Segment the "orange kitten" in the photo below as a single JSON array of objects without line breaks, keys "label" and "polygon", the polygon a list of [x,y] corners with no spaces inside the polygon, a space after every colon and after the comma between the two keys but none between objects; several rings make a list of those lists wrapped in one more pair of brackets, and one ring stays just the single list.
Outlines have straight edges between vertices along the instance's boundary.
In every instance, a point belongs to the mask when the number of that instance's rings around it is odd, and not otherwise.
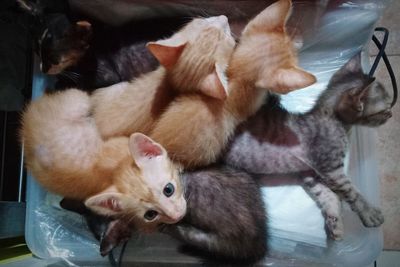
[{"label": "orange kitten", "polygon": [[186,211],[186,203],[177,167],[170,161],[164,148],[143,134],[135,133],[128,137],[111,138],[105,142],[101,138],[93,119],[90,115],[90,99],[86,93],[78,90],[71,89],[66,91],[44,96],[30,104],[23,115],[22,139],[24,143],[27,168],[40,183],[47,189],[52,192],[75,199],[86,200],[85,204],[97,213],[105,215],[126,216],[133,220],[139,228],[146,228],[158,223],[173,223],[179,221],[184,215]]},{"label": "orange kitten", "polygon": [[122,83],[96,90],[92,97],[93,103],[93,111],[96,123],[102,136],[106,138],[113,136],[129,135],[137,131],[145,133],[149,132],[156,120],[166,107],[178,93],[195,93],[219,100],[227,98],[225,71],[236,42],[231,35],[228,22],[226,16],[218,16],[209,18],[195,19],[178,32],[168,39],[152,42],[147,45],[152,54],[157,58],[161,65],[157,70],[142,76],[128,83]]},{"label": "orange kitten", "polygon": [[222,151],[237,125],[256,112],[264,101],[268,91],[279,93],[286,93],[313,84],[316,80],[314,76],[297,67],[297,58],[290,39],[285,30],[285,25],[291,11],[291,0],[281,0],[271,5],[249,22],[243,31],[240,41],[232,56],[227,70],[229,94],[226,100],[222,103],[217,100],[210,99],[199,95],[187,95],[178,97],[162,115],[150,135],[155,140],[164,146],[173,160],[182,164],[186,167],[196,167],[215,162]]}]

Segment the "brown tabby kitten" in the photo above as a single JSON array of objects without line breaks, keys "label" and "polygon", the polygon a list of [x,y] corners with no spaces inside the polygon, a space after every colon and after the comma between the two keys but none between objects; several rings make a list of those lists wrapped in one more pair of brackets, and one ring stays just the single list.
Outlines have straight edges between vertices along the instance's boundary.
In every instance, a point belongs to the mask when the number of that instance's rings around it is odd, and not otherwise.
[{"label": "brown tabby kitten", "polygon": [[217,160],[237,125],[245,120],[259,109],[268,91],[284,93],[313,84],[315,80],[314,76],[297,67],[297,61],[291,41],[285,30],[285,24],[291,12],[291,0],[281,0],[271,5],[250,21],[245,28],[239,42],[230,60],[227,72],[229,93],[227,98],[224,102],[199,95],[182,95],[169,105],[156,124],[151,130],[150,136],[165,147],[174,161],[181,163],[184,167],[189,168],[207,165]]},{"label": "brown tabby kitten", "polygon": [[149,133],[155,122],[168,104],[178,93],[193,93],[219,103],[226,98],[226,78],[224,73],[235,44],[234,40],[230,33],[228,21],[224,15],[210,18],[195,19],[178,32],[168,39],[148,43],[147,47],[162,65],[158,69],[142,76],[128,83],[121,83],[108,87],[96,90],[92,97],[94,118],[102,137],[106,138],[123,135],[128,136],[134,132]]},{"label": "brown tabby kitten", "polygon": [[175,223],[183,217],[186,211],[186,203],[183,193],[183,188],[178,172],[178,168],[170,161],[164,148],[143,134],[135,133],[129,137],[118,137],[103,141],[100,136],[91,114],[90,98],[85,92],[73,89],[44,96],[33,102],[28,106],[22,117],[21,141],[24,145],[25,151],[25,161],[28,169],[39,182],[50,191],[64,196],[86,201],[85,205],[97,213],[108,216],[122,217],[133,222],[140,230],[151,229],[161,222],[166,223]]},{"label": "brown tabby kitten", "polygon": [[[362,72],[360,56],[359,53],[333,75],[327,88],[319,98],[314,108],[306,114],[291,114],[281,107],[277,97],[271,97],[259,112],[238,128],[237,134],[228,148],[224,158],[225,162],[253,173],[272,173],[305,172],[307,179],[305,179],[306,186],[310,189],[316,186],[327,186],[345,200],[359,216],[365,226],[370,227],[376,227],[383,223],[383,217],[380,210],[371,206],[355,188],[345,173],[344,162],[348,141],[348,132],[353,125],[377,126],[383,124],[391,117],[390,98],[384,87],[379,83],[370,78]],[[334,217],[339,212],[333,211],[333,220],[337,222],[331,231],[340,235],[336,238],[340,238],[342,223],[340,217]],[[321,196],[314,195],[322,204],[330,205]],[[310,171],[315,172],[317,179],[308,178]]]},{"label": "brown tabby kitten", "polygon": [[267,227],[265,207],[259,185],[252,176],[242,171],[219,165],[192,172],[186,172],[183,176],[183,182],[185,186],[185,193],[188,205],[188,212],[179,224],[165,225],[162,231],[198,249],[205,251],[211,257],[241,260],[258,260],[265,256],[267,245]]}]

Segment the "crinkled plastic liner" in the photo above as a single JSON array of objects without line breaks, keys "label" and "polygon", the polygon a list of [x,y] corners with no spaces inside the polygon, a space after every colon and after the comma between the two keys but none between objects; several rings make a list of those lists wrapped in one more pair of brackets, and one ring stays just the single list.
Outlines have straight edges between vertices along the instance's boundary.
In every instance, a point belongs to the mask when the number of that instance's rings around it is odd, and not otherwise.
[{"label": "crinkled plastic liner", "polygon": [[[269,256],[265,261],[266,266],[366,266],[376,258],[382,248],[382,232],[376,228],[368,229],[363,226],[356,215],[347,207],[343,210],[345,232],[343,241],[332,241],[326,237],[323,218],[319,209],[299,185],[283,185],[262,188],[269,218],[268,227]],[[325,87],[331,75],[369,42],[374,25],[388,1],[363,1],[302,1],[294,3],[294,13],[289,22],[289,29],[294,29],[295,38],[300,47],[300,65],[317,76],[318,83],[305,89],[296,91],[283,97],[283,105],[292,112],[303,112],[309,110],[318,96]],[[48,259],[60,259],[68,265],[78,265],[82,263],[99,266],[107,263],[107,259],[100,256],[98,243],[91,235],[82,217],[59,207],[60,198],[44,191],[30,176],[27,187],[27,199],[26,238],[29,247],[37,257]],[[351,131],[351,145],[348,155],[347,170],[353,182],[361,192],[372,204],[378,205],[379,189],[376,152],[374,145],[376,138],[375,130],[358,127]],[[157,262],[186,264],[198,262],[195,258],[177,252],[178,242],[160,234],[149,236],[137,236],[132,238],[125,252],[124,262],[139,263],[151,263],[154,267]],[[37,72],[34,78],[33,97],[38,97],[50,80]],[[207,8],[212,9],[212,1]]]}]

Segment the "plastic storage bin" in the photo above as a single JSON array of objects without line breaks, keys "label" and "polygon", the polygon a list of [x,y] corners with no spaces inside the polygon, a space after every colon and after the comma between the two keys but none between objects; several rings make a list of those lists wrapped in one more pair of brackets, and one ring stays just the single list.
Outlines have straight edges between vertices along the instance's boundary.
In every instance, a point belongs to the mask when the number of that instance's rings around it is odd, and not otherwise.
[{"label": "plastic storage bin", "polygon": [[[343,211],[345,230],[344,241],[332,241],[326,238],[321,212],[300,186],[293,185],[287,186],[283,186],[263,188],[269,216],[269,255],[262,264],[266,266],[366,266],[374,261],[382,249],[382,234],[379,228],[365,228],[356,215],[346,205]],[[283,97],[283,103],[291,111],[304,111],[311,107],[319,93],[324,89],[331,75],[370,40],[373,28],[387,1],[307,1],[294,4],[293,20],[296,27],[300,29],[303,43],[300,54],[300,64],[306,69],[317,75],[318,83],[306,89],[297,91]],[[61,209],[58,204],[61,198],[45,191],[29,175],[27,187],[26,239],[29,247],[36,256],[46,259],[60,259],[67,264],[99,266],[108,265],[108,259],[100,257],[98,243],[92,236],[80,215]],[[351,135],[351,145],[348,155],[348,173],[357,187],[370,202],[379,206],[379,189],[377,163],[375,146],[376,134],[374,130],[359,127],[353,129]],[[128,244],[123,261],[134,266],[145,266],[200,265],[199,259],[180,253],[178,249],[179,243],[165,235],[156,234],[144,236],[134,236]],[[51,85],[50,79],[35,70],[33,85],[33,98],[40,96],[44,88]]]}]

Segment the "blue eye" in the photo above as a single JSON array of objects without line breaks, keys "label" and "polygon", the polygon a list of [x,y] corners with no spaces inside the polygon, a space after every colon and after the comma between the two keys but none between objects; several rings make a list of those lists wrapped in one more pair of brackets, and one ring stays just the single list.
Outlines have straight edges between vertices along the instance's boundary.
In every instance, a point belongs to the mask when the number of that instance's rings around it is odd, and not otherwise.
[{"label": "blue eye", "polygon": [[144,214],[144,218],[149,221],[152,221],[153,220],[157,217],[158,213],[157,211],[153,210],[149,210]]},{"label": "blue eye", "polygon": [[175,190],[174,185],[172,183],[168,183],[164,188],[163,190],[163,194],[167,197],[169,197],[173,195]]}]

